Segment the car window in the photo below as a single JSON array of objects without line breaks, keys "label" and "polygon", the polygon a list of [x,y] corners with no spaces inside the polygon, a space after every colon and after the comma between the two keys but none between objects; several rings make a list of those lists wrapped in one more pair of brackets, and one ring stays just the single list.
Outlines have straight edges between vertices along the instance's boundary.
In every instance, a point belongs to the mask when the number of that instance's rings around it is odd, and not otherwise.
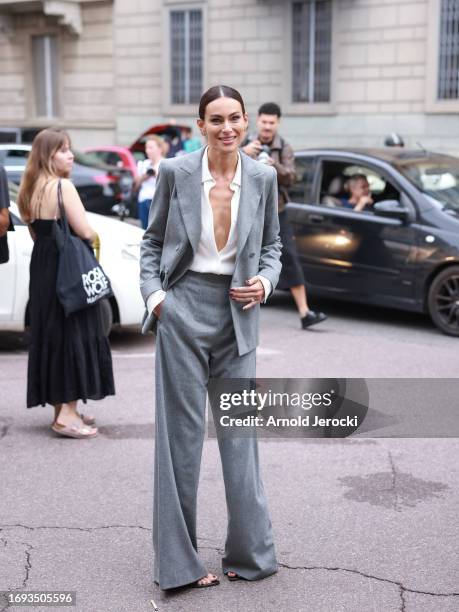
[{"label": "car window", "polygon": [[90,152],[85,152],[85,156],[89,159],[93,158],[92,159],[97,162],[104,161],[105,157],[105,152],[103,151],[88,151]]},{"label": "car window", "polygon": [[296,179],[294,184],[288,188],[288,192],[290,201],[300,203],[311,203],[313,198],[312,193],[312,189],[316,164],[316,159],[311,156],[295,156],[295,165]]},{"label": "car window", "polygon": [[107,152],[107,155],[104,161],[109,165],[113,165],[114,166],[118,165],[120,161],[122,165],[122,160],[121,156],[117,153],[113,152]]},{"label": "car window", "polygon": [[29,153],[29,151],[25,150],[18,150],[10,149],[6,151],[6,155],[3,160],[3,164],[6,166],[18,166],[25,167]]},{"label": "car window", "polygon": [[419,189],[432,198],[445,209],[459,212],[459,161],[453,157],[442,155],[430,155],[426,158],[409,160],[402,160],[397,164],[397,168]]},{"label": "car window", "polygon": [[371,167],[364,164],[331,160],[323,160],[321,169],[320,192],[320,204],[326,206],[346,209],[361,214],[373,214],[373,205],[378,202],[390,200],[400,201],[400,193],[386,177]]}]

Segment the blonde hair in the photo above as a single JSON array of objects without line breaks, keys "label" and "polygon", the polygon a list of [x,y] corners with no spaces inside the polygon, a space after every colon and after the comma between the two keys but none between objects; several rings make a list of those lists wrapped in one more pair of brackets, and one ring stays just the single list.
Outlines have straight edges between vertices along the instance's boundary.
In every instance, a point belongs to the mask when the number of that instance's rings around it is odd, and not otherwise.
[{"label": "blonde hair", "polygon": [[146,137],[145,141],[145,145],[150,141],[154,141],[158,146],[161,150],[163,155],[167,154],[168,148],[168,143],[160,136],[156,134],[151,134]]},{"label": "blonde hair", "polygon": [[32,220],[31,213],[31,207],[32,199],[37,207],[41,205],[41,201],[43,197],[45,188],[51,179],[60,177],[56,169],[52,159],[56,152],[67,144],[70,146],[70,139],[66,131],[55,128],[48,128],[39,132],[34,138],[24,173],[21,179],[17,201],[21,217],[24,222],[28,223]]}]

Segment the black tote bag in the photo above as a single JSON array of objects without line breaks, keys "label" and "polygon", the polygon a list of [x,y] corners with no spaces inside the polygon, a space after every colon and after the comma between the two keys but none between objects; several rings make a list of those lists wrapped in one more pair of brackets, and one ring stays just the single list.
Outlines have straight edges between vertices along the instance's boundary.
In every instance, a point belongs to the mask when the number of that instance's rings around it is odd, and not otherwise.
[{"label": "black tote bag", "polygon": [[63,202],[61,180],[58,184],[58,202],[61,218],[61,228],[56,223],[56,240],[59,252],[59,258],[56,288],[58,297],[67,316],[77,311],[95,304],[102,299],[113,295],[110,282],[96,258],[90,244],[71,233]]}]

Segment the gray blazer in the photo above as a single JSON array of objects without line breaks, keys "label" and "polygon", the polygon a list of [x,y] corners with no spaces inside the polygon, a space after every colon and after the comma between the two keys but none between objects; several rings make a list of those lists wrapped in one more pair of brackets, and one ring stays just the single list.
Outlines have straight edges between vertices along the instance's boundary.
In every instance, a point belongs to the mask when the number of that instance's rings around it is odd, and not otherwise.
[{"label": "gray blazer", "polygon": [[[202,159],[204,147],[197,151],[181,157],[163,160],[160,166],[155,194],[151,205],[148,225],[141,244],[140,275],[140,287],[144,302],[155,290],[171,288],[188,270],[198,246],[201,234],[201,197]],[[274,289],[277,284],[281,268],[281,242],[279,236],[277,174],[275,169],[254,160],[241,151],[241,189],[237,223],[238,236],[235,268],[230,287],[244,286],[247,279],[259,273],[269,279]],[[257,347],[259,334],[259,304],[243,312],[241,304],[230,300],[239,355],[243,355]],[[145,312],[142,329],[143,334],[156,330],[157,317],[152,313]]]}]

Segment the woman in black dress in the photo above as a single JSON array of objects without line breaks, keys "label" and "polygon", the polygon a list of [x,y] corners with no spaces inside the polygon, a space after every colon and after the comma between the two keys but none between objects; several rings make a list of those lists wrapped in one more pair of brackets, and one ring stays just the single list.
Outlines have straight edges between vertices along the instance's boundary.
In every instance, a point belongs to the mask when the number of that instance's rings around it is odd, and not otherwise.
[{"label": "woman in black dress", "polygon": [[78,237],[93,242],[97,235],[88,223],[86,213],[73,183],[67,178],[71,172],[73,161],[69,137],[63,130],[47,129],[42,131],[35,137],[20,187],[18,202],[22,218],[27,223],[34,242],[30,266],[30,290],[29,305],[31,336],[28,367],[27,407],[50,404],[55,407],[55,417],[52,428],[58,434],[75,438],[91,438],[97,435],[97,428],[88,426],[94,424],[94,418],[79,414],[77,410],[77,400],[94,400],[115,394],[110,347],[107,338],[104,334],[99,303],[66,316],[56,294],[56,283],[58,263],[58,252],[55,237],[57,227],[60,223],[57,190],[59,181],[61,182],[64,206],[71,229]]}]

